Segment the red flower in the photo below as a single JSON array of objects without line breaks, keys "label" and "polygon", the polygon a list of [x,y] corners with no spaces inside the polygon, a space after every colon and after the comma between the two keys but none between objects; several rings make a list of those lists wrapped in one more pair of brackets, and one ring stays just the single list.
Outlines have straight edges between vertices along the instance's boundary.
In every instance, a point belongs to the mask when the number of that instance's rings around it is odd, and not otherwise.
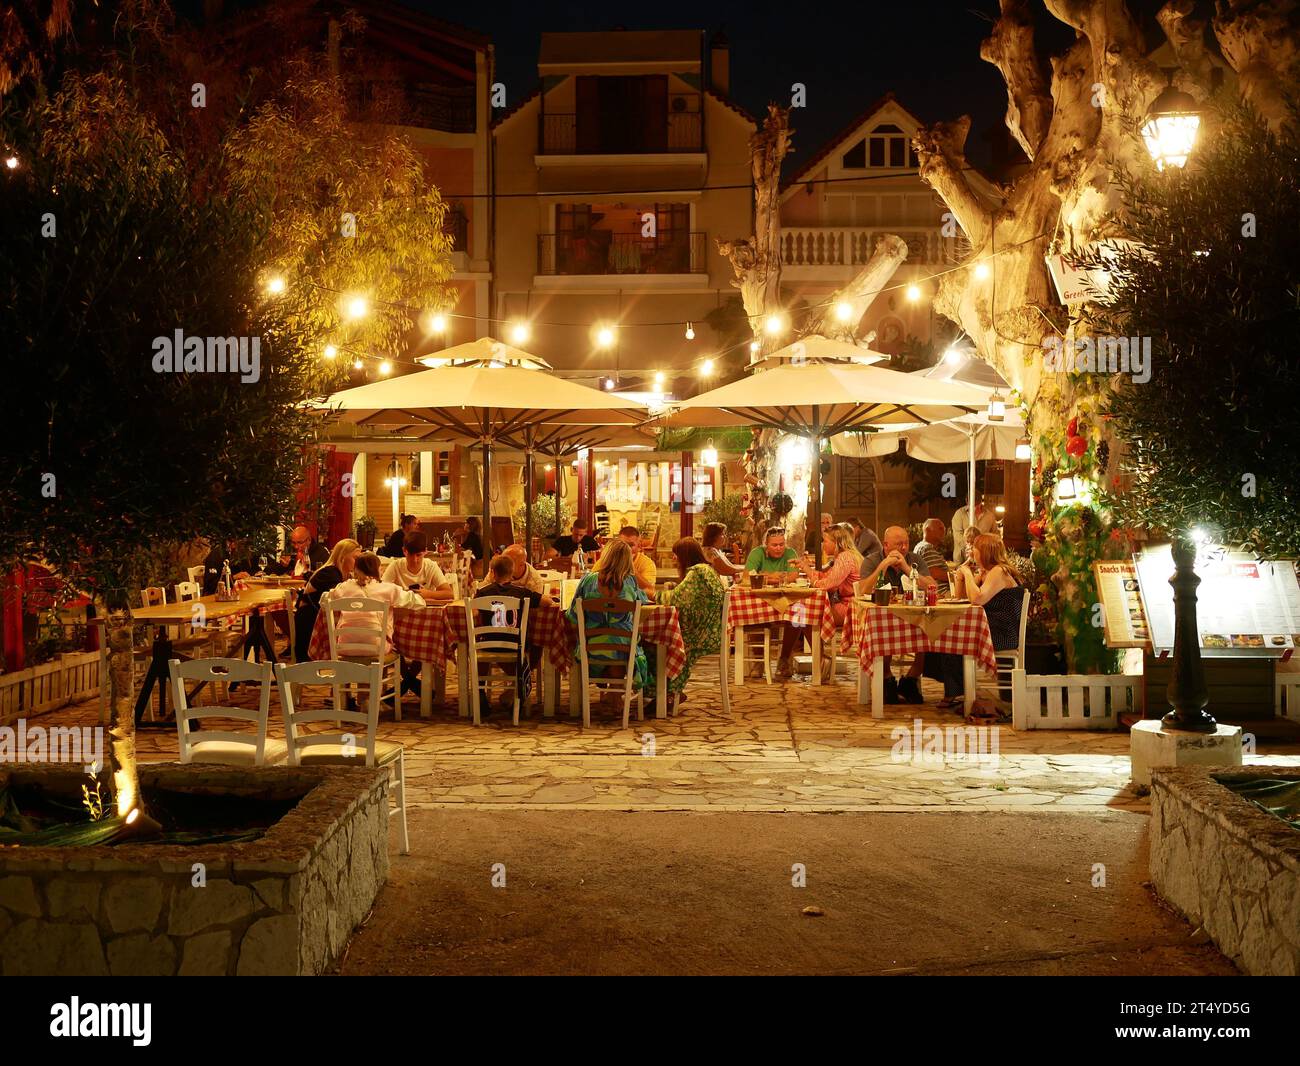
[{"label": "red flower", "polygon": [[1083,456],[1087,449],[1088,445],[1086,440],[1082,437],[1072,435],[1067,443],[1067,451],[1070,456],[1077,458]]}]

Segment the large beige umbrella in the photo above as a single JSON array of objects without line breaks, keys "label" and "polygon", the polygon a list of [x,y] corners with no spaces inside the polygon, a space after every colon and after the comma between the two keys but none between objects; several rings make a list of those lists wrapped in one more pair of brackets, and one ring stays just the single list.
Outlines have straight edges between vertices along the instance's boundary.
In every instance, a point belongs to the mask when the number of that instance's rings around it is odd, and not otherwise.
[{"label": "large beige umbrella", "polygon": [[527,452],[527,481],[526,534],[531,547],[532,453],[550,442],[578,437],[577,426],[595,438],[601,426],[635,426],[646,419],[649,410],[639,401],[576,384],[538,370],[523,369],[532,356],[486,337],[439,352],[437,357],[465,365],[451,365],[387,379],[335,393],[319,404],[343,421],[379,431],[421,438],[453,437],[483,446],[483,537],[490,548],[490,449],[500,442]]},{"label": "large beige umbrella", "polygon": [[[757,371],[741,380],[720,387],[673,406],[655,421],[666,426],[760,426],[810,438],[815,464],[822,439],[851,430],[873,431],[881,427],[909,427],[948,420],[972,413],[987,405],[987,392],[969,385],[933,380],[872,366],[825,363],[791,363]],[[817,474],[810,479],[809,520],[812,530],[821,523]],[[820,561],[820,541],[814,538],[814,554]],[[776,355],[792,351],[793,345]]]}]

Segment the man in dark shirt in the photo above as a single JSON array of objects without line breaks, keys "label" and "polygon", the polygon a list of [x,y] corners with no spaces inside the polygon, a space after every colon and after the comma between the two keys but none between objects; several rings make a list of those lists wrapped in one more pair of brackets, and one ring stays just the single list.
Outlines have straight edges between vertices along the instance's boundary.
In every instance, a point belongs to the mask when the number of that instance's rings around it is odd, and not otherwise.
[{"label": "man in dark shirt", "polygon": [[399,558],[403,557],[403,546],[407,535],[418,530],[420,523],[416,516],[409,514],[404,514],[400,516],[399,528],[389,535],[384,544],[377,553],[382,556]]},{"label": "man in dark shirt", "polygon": [[595,537],[590,534],[586,521],[578,517],[573,521],[571,534],[558,536],[554,541],[550,555],[561,557],[569,557],[573,555],[580,545],[584,553],[599,551],[599,545]]},{"label": "man in dark shirt", "polygon": [[291,530],[286,552],[282,554],[278,563],[269,567],[272,573],[305,579],[327,562],[330,554],[328,549],[315,540],[305,526],[298,525]]},{"label": "man in dark shirt", "polygon": [[476,516],[466,518],[464,532],[460,546],[462,551],[467,550],[473,553],[475,561],[481,561],[485,554],[484,546],[481,534],[481,519]]},{"label": "man in dark shirt", "polygon": [[[869,594],[879,585],[888,584],[896,590],[902,590],[901,576],[906,574],[923,588],[936,584],[921,559],[908,550],[909,542],[907,531],[903,527],[894,526],[886,529],[881,550],[864,559],[860,572],[867,585],[863,591]],[[894,679],[891,668],[891,657],[884,657],[885,681],[884,699],[886,703],[924,703],[918,684],[924,668],[924,652],[917,652],[907,676],[898,681]]]}]

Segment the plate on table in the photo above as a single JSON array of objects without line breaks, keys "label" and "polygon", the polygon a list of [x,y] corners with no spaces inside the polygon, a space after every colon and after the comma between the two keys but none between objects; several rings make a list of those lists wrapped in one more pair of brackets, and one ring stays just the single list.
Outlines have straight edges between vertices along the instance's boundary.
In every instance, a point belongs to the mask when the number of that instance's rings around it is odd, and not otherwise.
[{"label": "plate on table", "polygon": [[942,598],[938,600],[938,605],[970,605],[970,600],[967,598]]}]

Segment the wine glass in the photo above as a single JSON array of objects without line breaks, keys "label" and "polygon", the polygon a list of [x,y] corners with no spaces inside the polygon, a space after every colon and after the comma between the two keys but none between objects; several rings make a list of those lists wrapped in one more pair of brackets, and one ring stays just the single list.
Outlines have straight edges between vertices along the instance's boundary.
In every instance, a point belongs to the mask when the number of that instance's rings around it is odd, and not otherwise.
[{"label": "wine glass", "polygon": [[268,564],[268,556],[264,553],[259,556],[259,575],[265,575]]}]

